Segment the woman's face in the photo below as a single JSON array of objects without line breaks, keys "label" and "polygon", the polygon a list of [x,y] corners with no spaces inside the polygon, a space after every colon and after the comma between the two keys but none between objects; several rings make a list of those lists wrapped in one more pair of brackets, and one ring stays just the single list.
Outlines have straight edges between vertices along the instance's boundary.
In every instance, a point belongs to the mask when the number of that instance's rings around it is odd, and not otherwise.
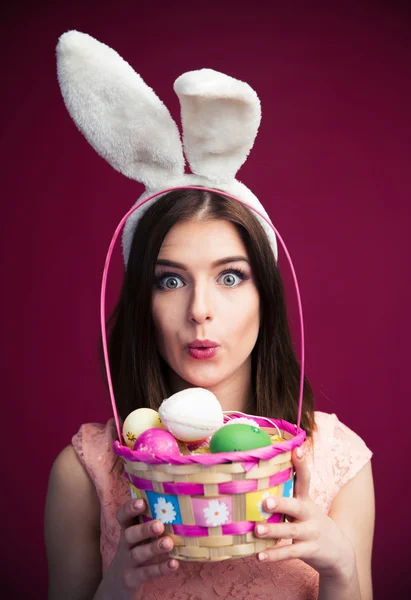
[{"label": "woman's face", "polygon": [[[195,387],[213,388],[220,385],[244,382],[251,375],[251,353],[255,345],[259,331],[260,311],[259,297],[246,248],[234,225],[224,220],[201,221],[193,220],[176,224],[166,236],[160,250],[155,269],[156,284],[153,293],[152,308],[159,352],[176,376]],[[214,348],[205,349],[189,347],[197,341],[197,346],[207,339]]]}]

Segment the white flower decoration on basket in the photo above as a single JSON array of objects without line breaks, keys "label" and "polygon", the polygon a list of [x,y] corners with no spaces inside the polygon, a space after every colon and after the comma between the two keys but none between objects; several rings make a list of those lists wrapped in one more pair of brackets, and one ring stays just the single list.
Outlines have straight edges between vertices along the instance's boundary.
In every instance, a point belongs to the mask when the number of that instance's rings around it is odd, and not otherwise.
[{"label": "white flower decoration on basket", "polygon": [[176,513],[174,508],[171,502],[167,502],[165,498],[160,497],[154,506],[155,511],[156,519],[160,520],[162,523],[167,524],[173,523],[176,518]]},{"label": "white flower decoration on basket", "polygon": [[210,500],[207,507],[203,509],[205,518],[208,526],[220,526],[224,524],[228,521],[229,517],[229,512],[228,508],[226,504],[217,500]]}]

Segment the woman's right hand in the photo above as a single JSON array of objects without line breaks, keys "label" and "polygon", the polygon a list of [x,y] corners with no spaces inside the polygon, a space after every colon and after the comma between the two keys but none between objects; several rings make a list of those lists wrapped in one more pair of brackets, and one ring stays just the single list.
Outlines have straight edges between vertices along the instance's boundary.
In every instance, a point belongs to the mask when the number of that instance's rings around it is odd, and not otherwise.
[{"label": "woman's right hand", "polygon": [[[118,509],[116,517],[121,529],[120,539],[116,554],[107,573],[108,579],[118,584],[121,578],[122,587],[126,592],[123,598],[127,598],[127,591],[131,597],[144,582],[176,571],[179,565],[178,561],[169,557],[168,553],[173,547],[173,542],[170,536],[163,536],[158,539],[164,531],[164,526],[161,521],[155,520],[141,524],[136,524],[137,517],[145,511],[145,500],[140,499],[128,501]],[[117,587],[117,595],[119,591]]]}]

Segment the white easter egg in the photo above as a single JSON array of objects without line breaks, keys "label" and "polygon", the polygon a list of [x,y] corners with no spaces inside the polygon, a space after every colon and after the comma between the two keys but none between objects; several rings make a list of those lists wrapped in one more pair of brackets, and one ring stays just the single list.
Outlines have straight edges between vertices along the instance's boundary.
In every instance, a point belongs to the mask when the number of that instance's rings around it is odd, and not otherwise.
[{"label": "white easter egg", "polygon": [[224,420],[221,406],[215,395],[211,392],[202,388],[189,388],[173,395],[163,401],[159,409],[159,414],[164,427],[177,439],[184,442],[198,442],[207,438],[223,425]]}]

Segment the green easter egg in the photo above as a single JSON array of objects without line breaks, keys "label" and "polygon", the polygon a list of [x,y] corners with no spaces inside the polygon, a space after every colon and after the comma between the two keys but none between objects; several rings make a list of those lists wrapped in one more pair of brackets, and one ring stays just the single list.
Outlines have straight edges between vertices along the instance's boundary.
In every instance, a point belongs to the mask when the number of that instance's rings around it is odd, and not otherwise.
[{"label": "green easter egg", "polygon": [[242,423],[240,424],[230,424],[219,429],[211,438],[209,448],[211,453],[238,451],[246,451],[271,445],[272,443],[268,434],[258,427]]}]

